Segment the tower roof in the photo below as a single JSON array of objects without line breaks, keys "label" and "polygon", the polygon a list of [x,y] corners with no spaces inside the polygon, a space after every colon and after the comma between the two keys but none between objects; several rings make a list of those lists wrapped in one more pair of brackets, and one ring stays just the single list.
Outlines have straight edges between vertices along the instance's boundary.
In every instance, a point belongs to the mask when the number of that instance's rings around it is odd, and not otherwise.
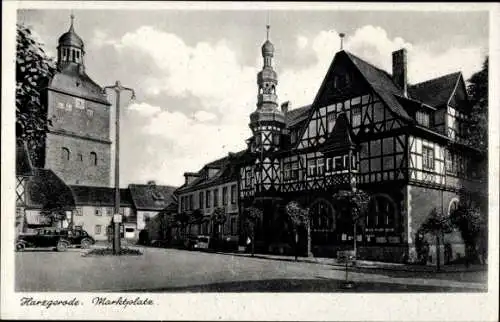
[{"label": "tower roof", "polygon": [[270,25],[267,25],[266,28],[266,40],[262,46],[262,55],[265,56],[270,56],[272,57],[274,53],[274,45],[269,41],[269,37]]},{"label": "tower roof", "polygon": [[68,31],[62,35],[60,37],[58,41],[60,46],[72,46],[82,48],[84,47],[84,43],[82,39],[78,36],[74,30],[73,21],[74,23],[74,15],[71,15],[71,23],[70,27]]}]

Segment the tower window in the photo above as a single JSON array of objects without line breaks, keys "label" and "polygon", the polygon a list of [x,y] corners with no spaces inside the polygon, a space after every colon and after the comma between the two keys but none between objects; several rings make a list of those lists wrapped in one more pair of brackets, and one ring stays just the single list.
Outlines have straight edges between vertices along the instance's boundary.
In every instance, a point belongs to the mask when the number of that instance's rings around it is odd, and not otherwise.
[{"label": "tower window", "polygon": [[61,150],[62,156],[62,160],[65,161],[69,161],[70,159],[70,152],[68,148],[63,147]]},{"label": "tower window", "polygon": [[80,153],[78,153],[77,156],[77,160],[81,162],[83,162],[83,155]]},{"label": "tower window", "polygon": [[97,154],[95,152],[91,152],[90,155],[90,159],[91,165],[93,165],[97,166],[98,163],[97,158]]},{"label": "tower window", "polygon": [[90,118],[93,117],[93,112],[95,112],[91,109],[87,109],[86,112],[87,112],[87,116]]}]

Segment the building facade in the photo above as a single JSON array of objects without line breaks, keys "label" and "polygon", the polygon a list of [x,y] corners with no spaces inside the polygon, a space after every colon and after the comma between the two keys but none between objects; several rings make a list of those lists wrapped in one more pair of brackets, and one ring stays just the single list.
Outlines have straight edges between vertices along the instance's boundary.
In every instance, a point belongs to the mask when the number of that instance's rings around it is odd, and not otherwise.
[{"label": "building facade", "polygon": [[57,71],[50,81],[46,89],[43,93],[43,97],[47,110],[48,131],[46,137],[43,158],[44,162],[43,167],[51,169],[66,183],[71,185],[110,186],[111,162],[110,118],[110,105],[101,87],[92,80],[85,72],[85,54],[84,41],[75,33],[72,16],[71,26],[68,31],[60,37],[57,49]]},{"label": "building facade", "polygon": [[[236,161],[244,152],[239,152],[206,164],[199,172],[184,172],[185,182],[176,192],[178,200],[178,213],[189,216],[189,223],[187,223],[187,234],[192,235],[204,235],[211,236],[215,234],[222,237],[227,241],[238,243],[240,229],[237,174]],[[215,224],[211,217],[217,209],[223,212],[225,216],[224,224]]]},{"label": "building facade", "polygon": [[[312,250],[316,256],[336,256],[337,251],[352,247],[353,239],[357,240],[359,258],[398,262],[417,261],[417,238],[422,224],[434,208],[446,215],[458,205],[461,192],[484,194],[486,187],[477,180],[478,165],[484,160],[484,153],[466,144],[465,129],[471,108],[462,74],[458,72],[412,85],[407,82],[407,55],[404,49],[393,52],[392,75],[345,50],[336,53],[312,104],[295,109],[290,109],[290,103],[278,104],[278,77],[273,68],[274,47],[268,38],[262,46],[263,68],[257,75],[258,95],[256,110],[250,114],[250,128],[253,134],[247,141],[247,148],[237,161],[239,201],[241,209],[255,204],[263,209],[264,214],[257,238],[267,251],[271,251],[274,244],[293,243],[289,221],[284,211],[284,205],[291,201],[298,201],[302,206],[310,209]],[[370,196],[367,215],[362,220],[357,235],[353,237],[353,224],[349,209],[344,209],[333,201],[333,196],[340,190],[354,190],[366,191]],[[187,182],[179,191],[180,201],[179,212],[196,209],[203,191],[204,200],[214,189],[190,189],[199,179],[197,175],[185,174]],[[445,262],[464,256],[465,249],[457,231],[446,236],[441,258]],[[437,251],[431,242],[429,262],[435,264]],[[306,245],[300,245],[304,253]]]},{"label": "building facade", "polygon": [[[114,188],[104,187],[82,186],[70,186],[75,200],[75,210],[73,211],[71,221],[75,227],[80,227],[90,235],[97,241],[107,241],[109,237],[109,228],[112,224],[112,220],[114,212],[115,192]],[[121,237],[131,242],[136,242],[138,238],[138,233],[136,227],[136,217],[134,207],[129,189],[122,189],[120,191],[120,213],[123,217],[124,230]]]}]

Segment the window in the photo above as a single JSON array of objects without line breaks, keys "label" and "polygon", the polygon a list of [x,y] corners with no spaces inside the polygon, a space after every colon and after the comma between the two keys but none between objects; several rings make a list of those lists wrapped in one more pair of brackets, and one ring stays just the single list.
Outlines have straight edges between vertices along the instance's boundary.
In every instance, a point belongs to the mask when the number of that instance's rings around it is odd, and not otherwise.
[{"label": "window", "polygon": [[206,191],[206,208],[210,208],[211,206],[211,191]]},{"label": "window", "polygon": [[416,119],[417,123],[423,126],[428,127],[429,127],[430,124],[429,119],[429,113],[421,111],[417,111],[416,114]]},{"label": "window", "polygon": [[187,209],[192,210],[194,209],[193,195],[191,195],[193,194],[189,195],[189,208]]},{"label": "window", "polygon": [[236,185],[232,185],[231,188],[231,204],[236,204]]},{"label": "window", "polygon": [[384,195],[379,195],[371,198],[368,208],[369,210],[366,219],[366,227],[373,228],[380,227],[395,228],[395,209],[393,201],[388,197]]},{"label": "window", "polygon": [[79,98],[75,98],[75,108],[79,109],[81,110],[85,108],[85,102],[84,100]]},{"label": "window", "polygon": [[247,168],[245,172],[245,185],[248,187],[250,187],[252,182],[252,170],[248,168]]},{"label": "window", "polygon": [[213,203],[214,207],[218,207],[218,193],[219,195],[218,189],[214,189],[213,194],[214,192],[213,197]]},{"label": "window", "polygon": [[69,161],[70,159],[70,152],[68,148],[63,147],[61,150],[61,157],[63,161]]},{"label": "window", "polygon": [[273,144],[277,146],[281,145],[280,144],[280,134],[278,133],[274,133],[273,136]]},{"label": "window", "polygon": [[204,207],[204,194],[203,192],[199,192],[199,209],[203,209]]},{"label": "window", "polygon": [[292,165],[291,176],[291,178],[295,180],[298,179],[299,175],[299,168],[298,161],[293,161],[291,165]]},{"label": "window", "polygon": [[94,111],[91,109],[87,109],[86,111],[87,115],[89,118],[93,117]]},{"label": "window", "polygon": [[356,153],[353,153],[352,156],[352,169],[357,169],[357,157]]},{"label": "window", "polygon": [[330,113],[327,116],[328,132],[332,132],[333,129],[336,122],[336,113],[334,112]]},{"label": "window", "polygon": [[333,171],[340,171],[344,169],[343,162],[343,158],[342,156],[338,156],[333,158]]},{"label": "window", "polygon": [[317,158],[317,171],[318,175],[323,175],[324,171],[324,160],[323,158],[319,158],[318,160]]},{"label": "window", "polygon": [[65,104],[62,102],[57,102],[56,108],[57,107],[59,109],[63,109],[65,108]]},{"label": "window", "polygon": [[447,150],[446,153],[446,171],[450,173],[451,173],[455,172],[453,158],[454,160],[454,155],[450,152],[452,151]]},{"label": "window", "polygon": [[289,180],[291,177],[291,164],[289,163],[285,163],[284,166],[284,178],[285,180]]},{"label": "window", "polygon": [[72,111],[72,104],[70,103],[66,103],[66,111]]},{"label": "window", "polygon": [[310,160],[308,160],[307,163],[308,173],[307,171],[308,176],[312,176],[310,177],[316,176],[316,160],[314,159]]},{"label": "window", "polygon": [[[109,208],[106,208],[106,212],[107,216],[112,216],[113,214],[113,210],[115,210],[111,207],[107,207]],[[120,208],[120,212],[122,209],[124,208]]]},{"label": "window", "polygon": [[102,214],[101,209],[97,208],[96,208],[94,213],[95,213],[96,216],[102,216]]},{"label": "window", "polygon": [[361,107],[359,106],[354,106],[356,107],[352,107],[352,127],[357,127],[361,125]]},{"label": "window", "polygon": [[458,209],[459,205],[459,200],[456,198],[455,198],[451,200],[448,209],[448,216],[449,216],[455,212]]},{"label": "window", "polygon": [[102,226],[100,225],[96,225],[95,228],[95,235],[100,235],[101,233]]},{"label": "window", "polygon": [[98,163],[97,158],[97,154],[95,152],[91,152],[90,155],[90,164],[96,166],[97,166]]},{"label": "window", "polygon": [[424,146],[422,148],[423,157],[422,155],[423,161],[423,167],[426,169],[434,169],[434,149],[430,147]]},{"label": "window", "polygon": [[83,155],[80,153],[77,154],[77,159],[79,162],[83,162]]},{"label": "window", "polygon": [[75,210],[74,214],[77,216],[83,216],[82,208],[80,207],[76,207]]},{"label": "window", "polygon": [[222,201],[224,206],[228,204],[228,189],[227,187],[223,187],[222,194]]}]

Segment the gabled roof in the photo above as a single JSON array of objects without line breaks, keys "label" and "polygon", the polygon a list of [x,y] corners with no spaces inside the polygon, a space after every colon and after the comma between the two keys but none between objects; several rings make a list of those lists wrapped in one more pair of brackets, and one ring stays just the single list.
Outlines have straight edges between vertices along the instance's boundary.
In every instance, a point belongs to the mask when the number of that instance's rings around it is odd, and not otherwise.
[{"label": "gabled roof", "polygon": [[335,125],[332,131],[323,145],[320,150],[323,151],[333,151],[346,150],[350,148],[356,146],[352,138],[351,128],[345,113],[340,113],[336,121]]},{"label": "gabled roof", "polygon": [[70,210],[74,209],[75,204],[73,195],[71,189],[65,184],[63,180],[56,175],[52,170],[49,169],[33,168],[33,175],[28,182],[26,187],[27,199],[27,206],[40,209],[55,209]]},{"label": "gabled roof", "polygon": [[461,72],[456,72],[442,76],[413,85],[408,87],[408,92],[411,97],[437,108],[441,106],[446,105],[453,93],[461,76]]},{"label": "gabled roof", "polygon": [[403,91],[395,85],[390,74],[383,70],[346,51],[342,51],[335,56],[337,56],[344,52],[349,58],[376,93],[377,93],[390,109],[392,111],[397,115],[407,120],[411,120],[411,118],[395,97],[395,95],[403,95]]},{"label": "gabled roof", "polygon": [[21,176],[29,176],[33,174],[33,167],[25,144],[19,141],[17,142],[16,143],[16,175]]},{"label": "gabled roof", "polygon": [[173,194],[177,187],[152,184],[131,184],[127,187],[129,188],[133,204],[137,210],[147,210],[158,211],[163,209],[170,203],[175,200],[176,196]]},{"label": "gabled roof", "polygon": [[[80,186],[72,185],[74,186],[70,186],[71,190],[72,190],[76,205],[108,206],[114,206],[115,194],[115,189],[108,187]],[[131,195],[129,190],[121,188],[120,191],[120,206],[125,207],[130,207],[133,205]]]}]

